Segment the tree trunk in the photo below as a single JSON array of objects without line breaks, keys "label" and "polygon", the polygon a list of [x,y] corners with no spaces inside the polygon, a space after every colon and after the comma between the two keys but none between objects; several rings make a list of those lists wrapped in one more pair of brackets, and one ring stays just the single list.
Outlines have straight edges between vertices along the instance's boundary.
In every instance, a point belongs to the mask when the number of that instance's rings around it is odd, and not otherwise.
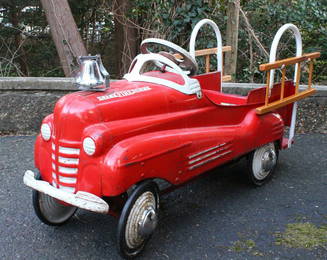
[{"label": "tree trunk", "polygon": [[119,1],[117,0],[114,2],[114,6],[115,14],[114,12],[115,32],[115,36],[116,58],[116,65],[117,63],[116,70],[117,76],[120,77],[127,72],[131,62],[134,57],[136,56],[138,43],[137,35],[137,31],[135,27],[128,17],[128,12],[131,7],[131,2],[128,0],[123,0]]},{"label": "tree trunk", "polygon": [[77,64],[76,60],[79,56],[83,56],[88,55],[84,45],[77,27],[73,17],[67,0],[41,0],[41,2],[46,14],[47,20],[50,26],[52,37],[55,43],[56,48],[59,56],[62,67],[66,76],[67,77],[71,76],[76,68]]},{"label": "tree trunk", "polygon": [[226,39],[227,45],[230,45],[232,49],[231,52],[227,52],[226,55],[225,64],[225,68],[226,74],[231,74],[234,80],[235,78],[237,61],[238,41],[239,16],[240,6],[240,0],[234,0],[228,2],[227,15],[228,19],[227,24]]}]

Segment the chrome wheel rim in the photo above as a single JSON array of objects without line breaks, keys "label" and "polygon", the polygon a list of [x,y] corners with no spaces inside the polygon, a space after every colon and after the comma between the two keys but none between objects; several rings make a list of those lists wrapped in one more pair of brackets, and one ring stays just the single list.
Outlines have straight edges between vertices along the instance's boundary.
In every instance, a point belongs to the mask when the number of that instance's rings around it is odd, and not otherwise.
[{"label": "chrome wheel rim", "polygon": [[46,219],[50,222],[55,224],[59,224],[64,222],[68,220],[75,212],[76,211],[76,207],[72,206],[67,206],[62,204],[58,202],[58,200],[54,198],[43,193],[39,192],[39,204],[40,210],[45,219]]},{"label": "chrome wheel rim", "polygon": [[135,202],[131,210],[127,220],[125,233],[125,237],[126,243],[129,248],[136,248],[142,245],[146,238],[150,236],[156,227],[158,222],[157,217],[157,203],[155,195],[151,192],[147,191],[140,196]]},{"label": "chrome wheel rim", "polygon": [[277,161],[277,157],[274,144],[270,143],[256,150],[253,157],[253,163],[252,168],[254,177],[258,180],[262,180],[266,178],[268,176],[275,166]]}]

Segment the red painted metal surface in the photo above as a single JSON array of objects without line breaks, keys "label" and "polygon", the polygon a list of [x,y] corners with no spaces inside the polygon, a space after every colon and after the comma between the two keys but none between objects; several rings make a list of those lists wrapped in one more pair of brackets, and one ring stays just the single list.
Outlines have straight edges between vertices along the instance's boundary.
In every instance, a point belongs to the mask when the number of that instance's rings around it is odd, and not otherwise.
[{"label": "red painted metal surface", "polygon": [[[173,89],[158,84],[121,80],[112,83],[110,88],[104,92],[77,92],[62,97],[55,106],[54,113],[46,117],[43,122],[50,124],[52,131],[51,140],[45,141],[38,135],[35,147],[35,163],[41,174],[43,179],[56,185],[73,188],[74,192],[81,191],[89,192],[101,197],[106,196],[116,196],[125,192],[128,188],[144,179],[159,178],[176,185],[181,184],[206,171],[243,155],[269,142],[279,142],[282,147],[284,126],[289,125],[292,105],[289,105],[274,112],[260,116],[256,114],[255,108],[263,104],[265,95],[265,88],[254,89],[245,97],[220,93],[220,72],[195,76],[201,84],[203,97],[199,98],[195,95],[187,95]],[[82,146],[83,138],[91,137],[96,143],[96,152],[91,157],[85,153]],[[152,77],[161,77],[182,84],[180,76],[174,73],[150,72]],[[279,99],[280,84],[276,84],[272,91],[271,99]],[[293,82],[287,82],[285,96],[292,94],[294,90]],[[62,182],[63,177],[71,177],[76,176],[76,185]]]}]

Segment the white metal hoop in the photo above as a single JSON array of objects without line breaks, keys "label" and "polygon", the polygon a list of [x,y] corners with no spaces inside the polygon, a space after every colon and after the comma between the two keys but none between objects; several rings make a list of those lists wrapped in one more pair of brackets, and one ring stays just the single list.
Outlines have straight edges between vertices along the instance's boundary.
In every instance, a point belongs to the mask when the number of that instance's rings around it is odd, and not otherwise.
[{"label": "white metal hoop", "polygon": [[[301,35],[299,29],[293,24],[289,23],[284,25],[277,31],[277,32],[272,43],[270,52],[269,63],[277,61],[276,60],[276,55],[279,42],[281,38],[285,31],[290,30],[292,31],[295,37],[296,43],[296,57],[301,56],[302,56],[302,40]],[[270,79],[269,86],[271,89],[274,83],[274,76],[275,70],[273,69],[270,74]],[[297,73],[299,72],[298,64],[296,64],[294,76],[294,81],[295,83]]]},{"label": "white metal hoop", "polygon": [[[210,25],[213,29],[216,35],[217,43],[217,71],[221,73],[222,71],[222,39],[221,34],[219,28],[215,22],[209,19],[203,19],[196,24],[192,32],[190,40],[190,46],[189,48],[191,56],[195,59],[195,43],[197,35],[201,27],[206,24]],[[222,76],[221,74],[220,81],[220,86],[222,81]]]},{"label": "white metal hoop", "polygon": [[[290,23],[283,25],[277,32],[272,43],[269,61],[270,63],[276,61],[276,55],[279,42],[282,36],[285,31],[290,30],[292,31],[295,37],[296,43],[296,57],[301,56],[302,56],[302,40],[301,35],[299,29],[293,24]],[[295,129],[296,118],[297,108],[297,103],[296,101],[293,105],[292,115],[290,128],[289,132],[288,147],[291,147],[292,141],[294,137]],[[274,77],[275,69],[271,70],[270,76],[269,87],[272,88],[274,83]],[[295,68],[294,77],[294,82],[296,82],[297,74],[301,72],[300,71],[299,64],[296,64]]]}]

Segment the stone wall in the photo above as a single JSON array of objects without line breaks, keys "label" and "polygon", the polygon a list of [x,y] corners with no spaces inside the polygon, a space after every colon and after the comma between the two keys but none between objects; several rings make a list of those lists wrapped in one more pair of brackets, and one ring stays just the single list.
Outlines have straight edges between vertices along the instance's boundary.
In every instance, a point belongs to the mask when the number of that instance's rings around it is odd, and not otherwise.
[{"label": "stone wall", "polygon": [[68,78],[0,78],[0,134],[33,134],[39,131],[39,128],[43,118],[52,112],[56,101],[62,96],[76,90],[76,89],[73,85],[73,80]]},{"label": "stone wall", "polygon": [[[76,90],[72,79],[68,78],[0,78],[0,134],[33,134],[39,131],[40,124],[44,117],[52,112],[56,101],[62,96]],[[317,93],[313,96],[305,99],[300,102],[298,113],[297,128],[297,132],[312,132],[327,133],[327,87],[317,86]],[[262,86],[257,84],[229,83],[223,83],[223,92],[245,95],[250,89]]]}]

